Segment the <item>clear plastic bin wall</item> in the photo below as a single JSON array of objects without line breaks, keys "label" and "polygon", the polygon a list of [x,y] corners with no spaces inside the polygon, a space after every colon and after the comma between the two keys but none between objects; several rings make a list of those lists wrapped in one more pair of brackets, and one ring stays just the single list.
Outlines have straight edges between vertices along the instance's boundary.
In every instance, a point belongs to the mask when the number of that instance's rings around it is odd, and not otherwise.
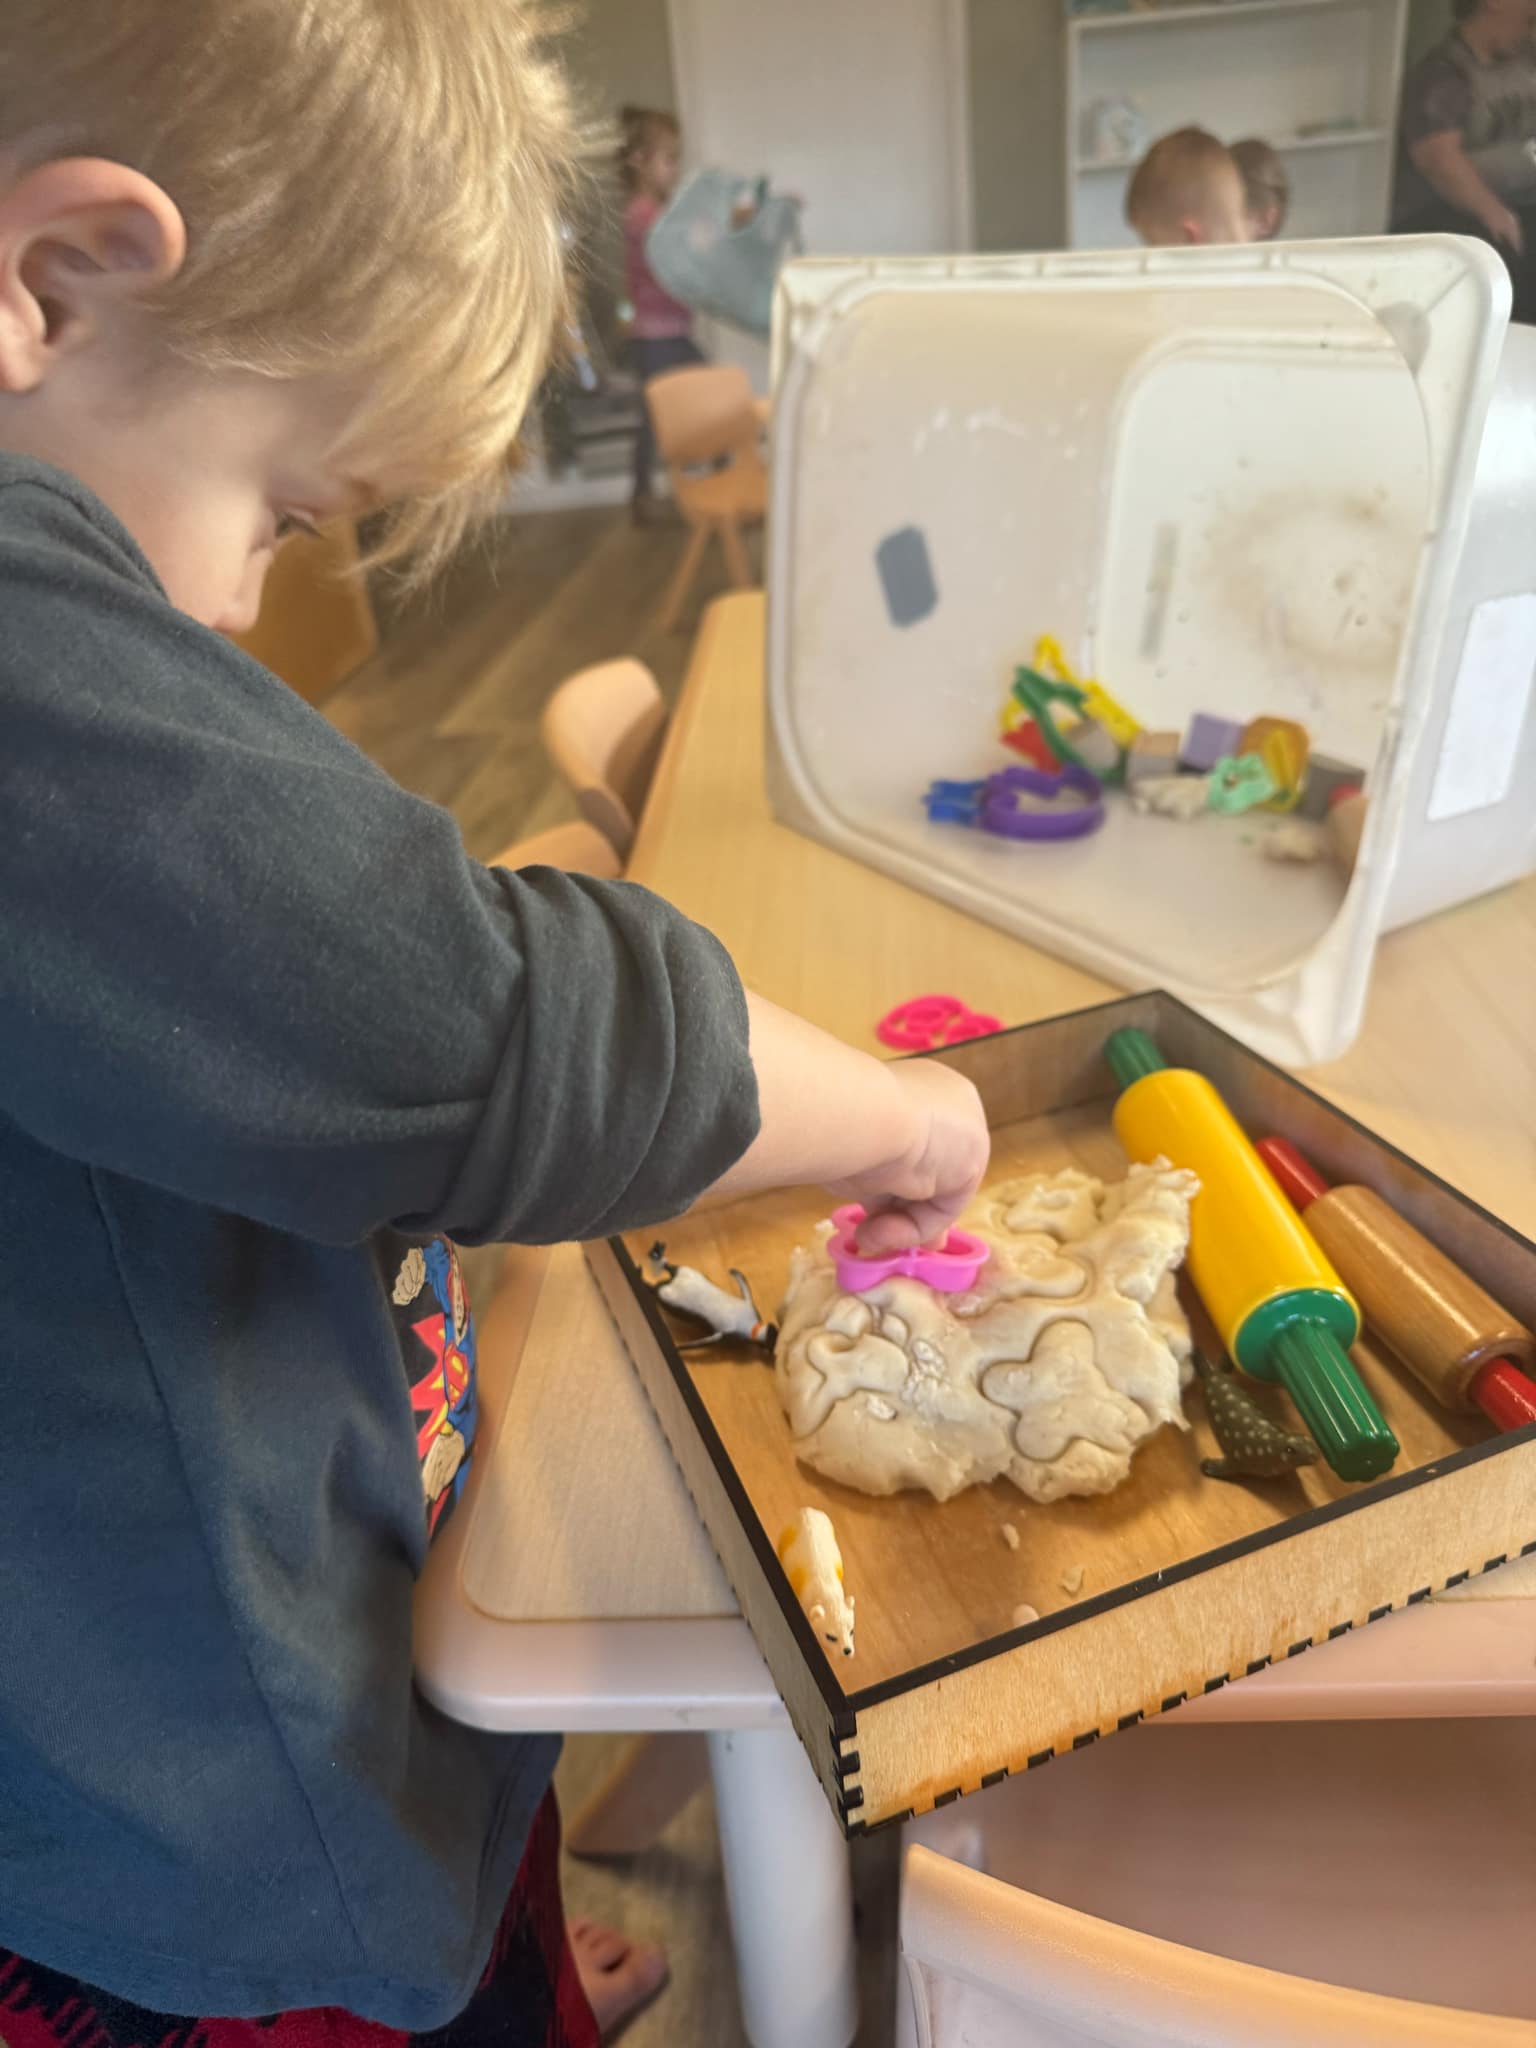
[{"label": "clear plastic bin wall", "polygon": [[[1357,1030],[1374,942],[1386,924],[1419,741],[1443,714],[1454,666],[1441,658],[1509,295],[1501,266],[1477,244],[1438,239],[1095,256],[796,264],[784,273],[778,310],[769,586],[769,781],[777,810],[802,829],[1126,986],[1168,985],[1271,1056],[1302,1064],[1340,1052]],[[1076,841],[1018,844],[926,819],[921,796],[932,778],[978,778],[1016,759],[1000,747],[999,716],[1015,672],[1046,633],[1149,729],[1184,730],[1194,712],[1297,719],[1321,754],[1360,767],[1372,800],[1367,835],[1351,882],[1328,864],[1279,864],[1263,846],[1283,820],[1267,810],[1174,823],[1110,793],[1103,829]],[[922,586],[904,609],[879,568],[881,544],[909,527],[921,535]]]}]

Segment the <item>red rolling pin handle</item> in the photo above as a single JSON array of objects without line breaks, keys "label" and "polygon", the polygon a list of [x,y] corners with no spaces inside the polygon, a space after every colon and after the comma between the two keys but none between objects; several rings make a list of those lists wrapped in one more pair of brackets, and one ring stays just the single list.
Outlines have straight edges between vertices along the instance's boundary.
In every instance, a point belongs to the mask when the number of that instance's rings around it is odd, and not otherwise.
[{"label": "red rolling pin handle", "polygon": [[1469,1386],[1469,1395],[1500,1431],[1515,1431],[1536,1422],[1536,1382],[1511,1360],[1495,1359],[1482,1367]]},{"label": "red rolling pin handle", "polygon": [[1330,1185],[1310,1162],[1289,1142],[1281,1138],[1269,1137],[1260,1141],[1256,1147],[1289,1201],[1301,1213],[1328,1191]]},{"label": "red rolling pin handle", "polygon": [[[1518,1430],[1536,1422],[1536,1381],[1511,1359],[1494,1358],[1482,1366],[1466,1390],[1478,1407],[1501,1431]],[[1294,1146],[1280,1137],[1263,1138],[1256,1147],[1288,1199],[1302,1213],[1329,1191],[1330,1184]]]}]

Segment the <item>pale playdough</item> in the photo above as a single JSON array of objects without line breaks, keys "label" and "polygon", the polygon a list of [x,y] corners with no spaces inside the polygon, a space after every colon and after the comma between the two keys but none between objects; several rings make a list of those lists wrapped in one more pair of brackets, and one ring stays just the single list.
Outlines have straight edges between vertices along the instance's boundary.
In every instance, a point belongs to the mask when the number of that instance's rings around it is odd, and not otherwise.
[{"label": "pale playdough", "polygon": [[1264,838],[1261,845],[1262,856],[1272,861],[1305,865],[1319,862],[1327,851],[1327,842],[1321,830],[1307,821],[1286,819],[1274,827]]},{"label": "pale playdough", "polygon": [[1175,775],[1162,777],[1147,777],[1130,786],[1128,794],[1136,812],[1166,816],[1186,822],[1198,817],[1207,810],[1211,780],[1210,776]]},{"label": "pale playdough", "polygon": [[1005,1477],[1035,1502],[1110,1491],[1126,1478],[1136,1448],[1163,1423],[1187,1428],[1179,1396],[1190,1375],[1190,1332],[1175,1295],[1175,1273],[1185,1254],[1196,1177],[1160,1161],[1108,1186],[1076,1169],[1018,1179],[986,1192],[965,1224],[992,1247],[974,1290],[945,1295],[914,1279],[894,1277],[861,1294],[842,1292],[822,1241],[794,1254],[775,1361],[777,1387],[798,1457],[821,1474],[874,1495],[918,1487],[943,1502],[973,1484]]}]

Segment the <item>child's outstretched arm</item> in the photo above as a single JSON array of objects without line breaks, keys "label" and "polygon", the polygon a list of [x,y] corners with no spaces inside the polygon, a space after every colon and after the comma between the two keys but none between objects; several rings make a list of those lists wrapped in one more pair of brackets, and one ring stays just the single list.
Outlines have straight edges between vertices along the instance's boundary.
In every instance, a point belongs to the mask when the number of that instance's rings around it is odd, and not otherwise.
[{"label": "child's outstretched arm", "polygon": [[[535,1243],[597,1237],[677,1215],[705,1190],[820,1180],[897,1214],[870,1219],[870,1247],[937,1233],[971,1192],[987,1155],[979,1108],[966,1084],[928,1062],[888,1068],[764,1003],[750,1005],[719,943],[645,890],[538,869],[514,875],[469,861],[451,818],[399,789],[269,674],[171,609],[127,533],[72,480],[37,465],[3,487],[13,538],[0,537],[0,677],[6,689],[7,745],[0,749],[0,803],[14,820],[0,892],[0,1114],[66,1160],[325,1244],[361,1243],[379,1228]],[[12,647],[48,649],[49,660],[5,659]]]},{"label": "child's outstretched arm", "polygon": [[876,1210],[860,1235],[871,1251],[896,1249],[942,1235],[974,1194],[989,1159],[990,1139],[979,1097],[970,1082],[935,1061],[887,1063],[862,1053],[764,999],[748,993],[750,1052],[758,1090],[760,1126],[757,1138],[716,1185],[716,1192],[734,1193],[774,1186],[819,1182]]}]

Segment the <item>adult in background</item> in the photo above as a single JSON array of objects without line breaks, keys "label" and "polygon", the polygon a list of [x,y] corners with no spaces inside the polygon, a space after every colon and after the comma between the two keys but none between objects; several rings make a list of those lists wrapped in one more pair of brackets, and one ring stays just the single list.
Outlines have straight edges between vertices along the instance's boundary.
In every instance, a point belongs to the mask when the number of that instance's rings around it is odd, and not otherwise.
[{"label": "adult in background", "polygon": [[1392,226],[1400,233],[1455,232],[1476,235],[1496,247],[1511,271],[1514,319],[1536,322],[1536,44],[1536,9],[1531,0],[1454,0],[1454,27],[1407,75],[1404,86]]}]

